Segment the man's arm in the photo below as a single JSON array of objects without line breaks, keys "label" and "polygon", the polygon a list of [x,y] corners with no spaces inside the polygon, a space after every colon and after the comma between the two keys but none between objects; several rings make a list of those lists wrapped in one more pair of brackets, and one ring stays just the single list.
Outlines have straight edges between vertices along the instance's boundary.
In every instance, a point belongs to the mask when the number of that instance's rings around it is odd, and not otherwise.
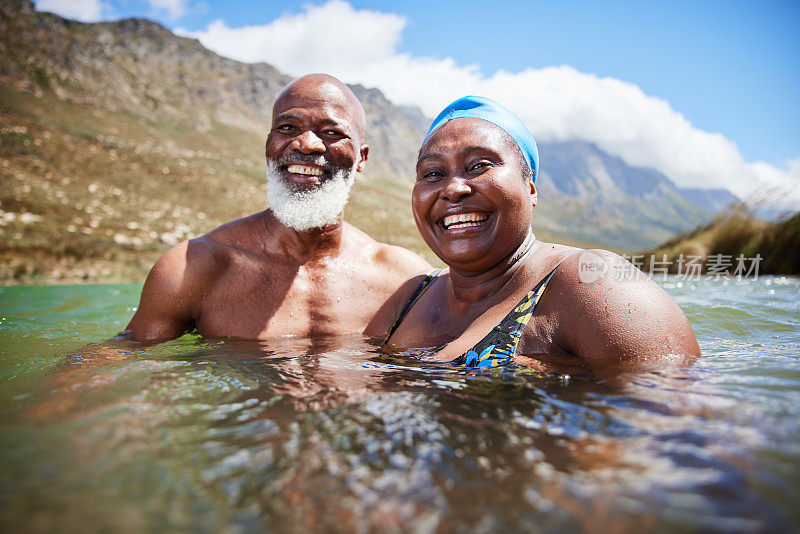
[{"label": "man's arm", "polygon": [[562,347],[588,362],[628,363],[663,362],[677,356],[692,359],[701,356],[697,340],[686,316],[674,300],[657,284],[628,262],[613,253],[598,250],[587,252],[606,261],[609,268],[605,275],[593,280],[579,275],[581,264],[586,262],[586,252],[574,255],[566,260],[559,269],[561,275],[548,299],[558,298],[562,307],[559,319],[557,338]]},{"label": "man's arm", "polygon": [[159,259],[149,273],[143,288],[138,309],[121,336],[138,341],[163,341],[179,337],[193,326],[192,305],[198,291],[188,273],[187,254],[189,242],[187,241],[172,248]]}]

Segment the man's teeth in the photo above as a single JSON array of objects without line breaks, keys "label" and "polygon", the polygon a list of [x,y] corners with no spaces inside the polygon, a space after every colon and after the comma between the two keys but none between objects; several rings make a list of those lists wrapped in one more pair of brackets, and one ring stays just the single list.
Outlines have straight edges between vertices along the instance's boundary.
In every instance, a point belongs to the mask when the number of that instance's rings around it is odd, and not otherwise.
[{"label": "man's teeth", "polygon": [[477,226],[488,218],[487,214],[471,213],[467,213],[465,214],[451,215],[444,218],[443,223],[446,229],[471,227],[472,226]]},{"label": "man's teeth", "polygon": [[301,165],[291,165],[286,168],[289,173],[316,176],[320,176],[324,173],[322,170],[316,167],[305,166]]}]

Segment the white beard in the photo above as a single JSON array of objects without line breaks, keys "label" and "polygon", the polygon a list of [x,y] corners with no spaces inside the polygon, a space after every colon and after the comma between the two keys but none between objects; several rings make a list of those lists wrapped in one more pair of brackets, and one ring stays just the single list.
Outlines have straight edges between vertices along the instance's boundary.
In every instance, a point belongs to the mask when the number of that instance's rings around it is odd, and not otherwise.
[{"label": "white beard", "polygon": [[[335,221],[342,212],[347,202],[350,190],[355,180],[356,164],[350,170],[340,169],[335,172],[331,178],[317,187],[307,190],[294,190],[285,180],[276,161],[268,158],[266,162],[266,176],[268,184],[268,199],[270,208],[277,219],[286,226],[298,231],[305,231],[316,228],[321,228]],[[320,164],[324,164],[324,158]]]}]

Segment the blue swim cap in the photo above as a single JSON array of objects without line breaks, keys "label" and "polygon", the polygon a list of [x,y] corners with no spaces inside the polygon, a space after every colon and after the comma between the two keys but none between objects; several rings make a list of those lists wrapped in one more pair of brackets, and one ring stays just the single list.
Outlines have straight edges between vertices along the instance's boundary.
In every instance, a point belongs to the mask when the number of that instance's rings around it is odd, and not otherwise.
[{"label": "blue swim cap", "polygon": [[520,119],[509,110],[489,98],[477,96],[467,96],[456,100],[446,107],[434,120],[425,138],[426,141],[433,131],[447,122],[454,119],[472,117],[485,120],[499,127],[512,137],[518,146],[530,169],[533,173],[532,180],[535,184],[538,173],[539,158],[537,145],[531,132]]}]

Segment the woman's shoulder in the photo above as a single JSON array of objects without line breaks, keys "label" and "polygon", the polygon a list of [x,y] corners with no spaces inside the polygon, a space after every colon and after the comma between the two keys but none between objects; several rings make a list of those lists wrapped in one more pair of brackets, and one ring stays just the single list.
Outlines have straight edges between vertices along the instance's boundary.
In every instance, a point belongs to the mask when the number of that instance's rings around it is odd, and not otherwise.
[{"label": "woman's shoulder", "polygon": [[698,354],[697,344],[687,319],[675,302],[661,287],[627,260],[610,251],[595,249],[591,250],[577,250],[562,260],[548,287],[548,296],[542,300],[542,311],[554,319],[553,327],[562,346],[575,355],[590,359],[615,358],[622,360],[664,355],[668,353]]},{"label": "woman's shoulder", "polygon": [[562,265],[567,262],[570,258],[583,250],[576,247],[554,243],[551,243],[537,240],[531,264],[536,266],[537,275],[537,279],[541,279],[545,275],[554,270],[553,277],[561,276]]}]

